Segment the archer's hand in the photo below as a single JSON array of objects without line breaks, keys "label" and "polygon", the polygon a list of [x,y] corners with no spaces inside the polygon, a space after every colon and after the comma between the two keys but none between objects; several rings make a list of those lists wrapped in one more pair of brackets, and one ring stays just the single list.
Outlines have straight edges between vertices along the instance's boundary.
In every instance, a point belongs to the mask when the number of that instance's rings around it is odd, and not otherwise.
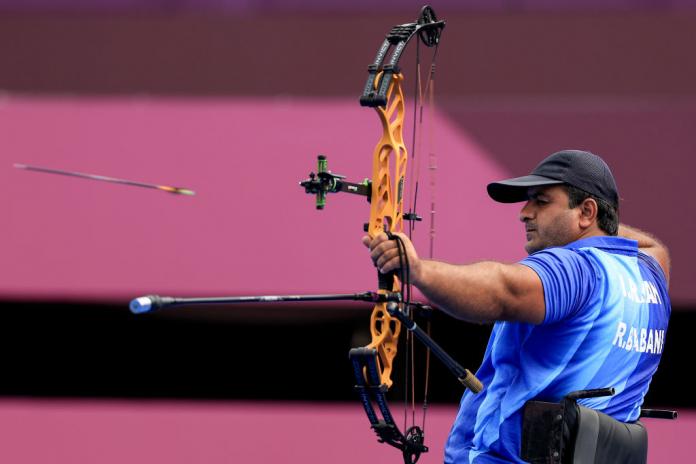
[{"label": "archer's hand", "polygon": [[[397,242],[388,238],[385,233],[381,233],[371,240],[369,236],[364,236],[362,240],[363,244],[369,248],[372,261],[382,274],[386,274],[401,268],[401,263],[399,257],[399,250]],[[411,241],[404,233],[394,233],[393,235],[399,236],[403,242],[407,257],[407,261],[410,267],[410,272],[411,282],[417,286],[420,279],[421,262]]]}]

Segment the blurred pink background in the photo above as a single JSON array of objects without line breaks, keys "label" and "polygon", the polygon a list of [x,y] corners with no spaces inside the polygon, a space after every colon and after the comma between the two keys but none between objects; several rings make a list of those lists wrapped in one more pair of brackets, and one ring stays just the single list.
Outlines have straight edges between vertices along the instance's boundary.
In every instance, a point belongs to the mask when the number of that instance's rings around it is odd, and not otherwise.
[{"label": "blurred pink background", "polygon": [[[394,448],[377,442],[359,405],[308,403],[291,404],[244,402],[210,403],[114,401],[109,403],[89,401],[21,400],[0,400],[0,460],[17,464],[91,464],[142,463],[163,462],[175,464],[244,462],[250,464],[277,462],[352,464],[366,462],[402,462],[400,452]],[[650,441],[648,463],[690,462],[691,448],[685,430],[696,430],[696,414],[688,412],[675,421],[644,419]],[[436,405],[428,409],[426,427],[426,444],[431,450],[422,455],[419,464],[431,464],[442,462],[442,452],[448,431],[457,411],[456,406]]]},{"label": "blurred pink background", "polygon": [[[330,169],[358,182],[369,175],[371,153],[380,133],[376,115],[357,105],[367,66],[389,26],[414,19],[420,3],[278,1],[82,0],[0,0],[0,233],[0,302],[70,302],[125,307],[130,299],[148,292],[181,296],[353,292],[374,289],[374,271],[359,240],[368,212],[364,198],[333,195],[321,213],[297,184],[316,168],[316,155],[327,154]],[[696,308],[694,276],[696,220],[691,191],[696,145],[696,62],[691,58],[696,44],[696,1],[665,2],[636,0],[551,2],[544,0],[443,2],[433,6],[448,22],[438,60],[436,112],[431,119],[437,160],[435,257],[455,262],[489,259],[512,261],[523,258],[523,230],[517,219],[518,205],[495,205],[484,193],[488,181],[527,173],[543,157],[562,148],[583,148],[602,155],[614,169],[622,199],[622,220],[655,233],[672,249],[673,260],[672,300],[677,314],[688,314]],[[0,397],[0,461],[12,463],[132,463],[400,462],[399,452],[377,442],[359,404],[287,402],[36,398]],[[690,461],[689,438],[696,434],[696,413],[681,407],[678,421],[644,420],[650,432],[650,463]],[[195,197],[175,196],[157,191],[18,170],[14,162],[191,188]],[[431,450],[420,463],[442,462],[442,448],[457,405],[433,405],[425,431]],[[415,241],[420,251],[428,248],[427,204],[431,195],[425,150],[420,155],[420,213],[427,221],[417,227]],[[14,361],[41,341],[11,339]],[[412,55],[403,59],[409,93],[413,82]],[[686,364],[692,350],[683,348],[667,354]],[[668,337],[668,347],[691,345]],[[682,386],[681,369],[672,384]]]}]

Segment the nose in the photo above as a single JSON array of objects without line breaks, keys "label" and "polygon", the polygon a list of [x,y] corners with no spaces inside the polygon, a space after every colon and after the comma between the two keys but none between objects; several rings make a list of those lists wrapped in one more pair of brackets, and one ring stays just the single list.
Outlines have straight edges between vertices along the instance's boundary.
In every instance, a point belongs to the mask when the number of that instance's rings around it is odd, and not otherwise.
[{"label": "nose", "polygon": [[532,219],[534,214],[532,206],[532,201],[530,200],[531,201],[527,201],[521,210],[519,215],[519,219],[521,222],[525,222],[528,220]]}]

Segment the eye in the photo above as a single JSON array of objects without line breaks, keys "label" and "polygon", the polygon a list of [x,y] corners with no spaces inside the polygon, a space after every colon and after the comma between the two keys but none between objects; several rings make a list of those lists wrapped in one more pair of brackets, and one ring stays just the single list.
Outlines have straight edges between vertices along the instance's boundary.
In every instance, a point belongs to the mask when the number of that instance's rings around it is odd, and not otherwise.
[{"label": "eye", "polygon": [[547,205],[547,204],[551,203],[551,198],[542,192],[534,191],[530,192],[528,197],[530,201],[534,204],[541,206]]}]

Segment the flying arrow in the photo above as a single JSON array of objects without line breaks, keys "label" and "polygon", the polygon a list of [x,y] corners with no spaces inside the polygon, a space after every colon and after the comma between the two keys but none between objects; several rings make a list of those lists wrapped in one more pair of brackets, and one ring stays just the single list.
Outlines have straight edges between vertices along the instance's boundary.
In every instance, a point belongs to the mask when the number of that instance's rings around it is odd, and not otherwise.
[{"label": "flying arrow", "polygon": [[15,163],[13,167],[20,169],[39,172],[62,175],[81,178],[127,185],[155,189],[160,190],[174,194],[194,196],[195,192],[189,189],[184,188],[161,185],[140,182],[103,176],[99,175],[76,172],[20,164]]}]

